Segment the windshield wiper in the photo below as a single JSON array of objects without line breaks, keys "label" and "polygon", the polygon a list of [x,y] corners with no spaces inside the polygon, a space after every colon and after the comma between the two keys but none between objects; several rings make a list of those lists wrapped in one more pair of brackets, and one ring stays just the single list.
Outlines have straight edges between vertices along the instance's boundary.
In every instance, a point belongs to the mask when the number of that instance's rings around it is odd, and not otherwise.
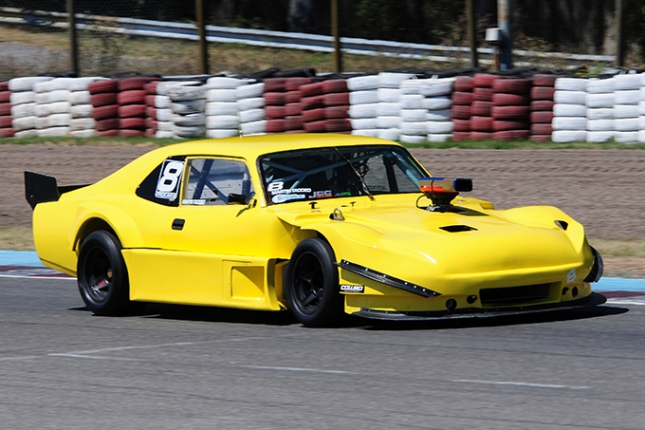
[{"label": "windshield wiper", "polygon": [[333,148],[338,152],[338,153],[347,163],[360,182],[361,186],[363,190],[369,197],[373,202],[375,199],[371,192],[369,190],[363,178],[356,169],[349,159],[336,147]]}]

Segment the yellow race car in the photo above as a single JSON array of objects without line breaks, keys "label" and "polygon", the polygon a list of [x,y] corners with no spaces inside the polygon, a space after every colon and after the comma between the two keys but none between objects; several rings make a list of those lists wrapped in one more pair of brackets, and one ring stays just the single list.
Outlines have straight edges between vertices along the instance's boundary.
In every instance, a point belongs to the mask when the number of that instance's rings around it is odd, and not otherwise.
[{"label": "yellow race car", "polygon": [[33,231],[37,253],[45,265],[78,278],[79,291],[87,307],[97,315],[115,315],[132,312],[147,302],[214,306],[273,311],[288,310],[306,327],[333,324],[343,312],[367,318],[406,320],[468,316],[488,316],[603,304],[604,298],[589,287],[602,276],[602,258],[587,242],[583,226],[555,207],[541,206],[496,210],[490,202],[459,195],[473,188],[470,178],[433,178],[405,148],[391,141],[365,137],[323,134],[319,135],[272,135],[179,143],[151,151],[93,185],[59,187],[55,178],[25,171],[26,196],[33,210]]}]

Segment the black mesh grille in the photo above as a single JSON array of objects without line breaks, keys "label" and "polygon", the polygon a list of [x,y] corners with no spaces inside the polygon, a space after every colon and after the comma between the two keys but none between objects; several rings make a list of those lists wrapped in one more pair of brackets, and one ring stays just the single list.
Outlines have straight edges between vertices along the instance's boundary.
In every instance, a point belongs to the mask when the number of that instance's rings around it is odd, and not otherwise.
[{"label": "black mesh grille", "polygon": [[480,297],[482,305],[497,305],[495,306],[515,305],[523,303],[537,302],[542,301],[548,298],[550,293],[551,284],[540,284],[534,285],[516,287],[500,288],[484,289],[480,290]]}]

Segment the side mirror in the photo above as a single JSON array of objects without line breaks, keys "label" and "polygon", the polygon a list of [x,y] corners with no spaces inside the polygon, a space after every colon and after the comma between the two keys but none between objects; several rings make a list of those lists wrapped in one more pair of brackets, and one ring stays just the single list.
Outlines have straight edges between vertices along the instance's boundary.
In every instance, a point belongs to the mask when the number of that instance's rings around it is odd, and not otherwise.
[{"label": "side mirror", "polygon": [[247,205],[249,201],[248,200],[247,196],[243,194],[231,193],[229,193],[227,198],[228,200],[228,204],[236,204]]}]

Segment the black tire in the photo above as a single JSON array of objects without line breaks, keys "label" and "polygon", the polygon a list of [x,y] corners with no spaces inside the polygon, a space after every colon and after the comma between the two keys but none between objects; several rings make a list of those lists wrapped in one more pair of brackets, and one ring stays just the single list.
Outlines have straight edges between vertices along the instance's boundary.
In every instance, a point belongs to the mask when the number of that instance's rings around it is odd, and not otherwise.
[{"label": "black tire", "polygon": [[77,275],[80,294],[88,309],[96,315],[107,316],[121,315],[139,310],[146,304],[130,302],[129,297],[129,281],[127,269],[121,253],[122,246],[119,240],[112,234],[106,231],[97,231],[90,234],[81,245],[77,267]]},{"label": "black tire", "polygon": [[287,268],[287,275],[285,281],[285,290],[290,310],[298,321],[306,326],[313,327],[326,326],[338,320],[342,313],[343,307],[343,298],[339,293],[338,269],[335,264],[335,255],[329,244],[320,238],[311,238],[303,241],[295,248]]}]

